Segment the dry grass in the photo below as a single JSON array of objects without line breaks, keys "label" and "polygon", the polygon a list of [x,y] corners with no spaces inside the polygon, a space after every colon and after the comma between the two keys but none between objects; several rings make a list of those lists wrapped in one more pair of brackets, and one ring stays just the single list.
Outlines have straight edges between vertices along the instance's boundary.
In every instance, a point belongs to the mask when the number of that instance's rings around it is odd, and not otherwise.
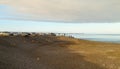
[{"label": "dry grass", "polygon": [[56,36],[41,36],[27,37],[17,36],[15,37],[0,37],[0,69],[120,69],[120,44],[108,43],[96,42],[84,40],[82,40],[71,38],[60,36],[54,37]]}]

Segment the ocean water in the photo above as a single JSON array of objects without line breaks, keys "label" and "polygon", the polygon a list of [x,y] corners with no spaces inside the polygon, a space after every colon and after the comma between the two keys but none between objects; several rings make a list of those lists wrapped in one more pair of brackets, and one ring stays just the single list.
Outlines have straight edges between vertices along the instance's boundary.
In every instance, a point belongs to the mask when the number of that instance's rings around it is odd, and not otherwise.
[{"label": "ocean water", "polygon": [[66,34],[66,36],[72,36],[76,38],[82,39],[95,41],[106,42],[119,43],[120,43],[120,34]]}]

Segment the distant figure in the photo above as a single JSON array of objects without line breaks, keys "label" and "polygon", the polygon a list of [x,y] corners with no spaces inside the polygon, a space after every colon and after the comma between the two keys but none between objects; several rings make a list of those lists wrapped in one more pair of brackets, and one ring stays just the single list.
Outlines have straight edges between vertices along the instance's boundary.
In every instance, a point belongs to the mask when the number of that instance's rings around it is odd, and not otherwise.
[{"label": "distant figure", "polygon": [[65,33],[62,35],[66,36]]}]

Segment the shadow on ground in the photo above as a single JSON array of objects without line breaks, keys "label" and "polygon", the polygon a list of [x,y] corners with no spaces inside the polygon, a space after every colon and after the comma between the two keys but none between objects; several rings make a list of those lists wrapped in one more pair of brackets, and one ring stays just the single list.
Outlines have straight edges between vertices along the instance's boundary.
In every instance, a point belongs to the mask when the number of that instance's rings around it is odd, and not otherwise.
[{"label": "shadow on ground", "polygon": [[[44,37],[41,36],[37,37],[5,37],[0,37],[0,69],[106,69],[94,63],[90,62],[85,59],[85,56],[83,56],[80,54],[74,53],[65,46],[67,46],[72,44],[76,44],[74,42],[70,41],[73,38],[68,39],[70,38],[58,37],[58,38],[54,36],[55,37]],[[8,45],[14,44],[12,43],[15,42],[15,47],[8,47]]]}]

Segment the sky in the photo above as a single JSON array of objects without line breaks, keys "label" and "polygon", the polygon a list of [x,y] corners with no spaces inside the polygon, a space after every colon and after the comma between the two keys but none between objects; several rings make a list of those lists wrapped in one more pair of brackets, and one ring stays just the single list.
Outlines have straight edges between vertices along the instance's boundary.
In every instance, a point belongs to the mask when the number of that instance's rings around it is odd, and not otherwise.
[{"label": "sky", "polygon": [[59,22],[61,23],[51,22],[46,22],[32,21],[16,20],[0,20],[0,31],[5,31],[20,32],[48,32],[63,33],[79,33],[94,34],[120,34],[120,23],[74,23],[76,24],[72,23],[63,23]]},{"label": "sky", "polygon": [[120,34],[120,13],[120,1],[118,0],[78,0],[0,0],[0,31],[7,31],[30,32],[58,32],[76,33],[92,33],[109,34]]},{"label": "sky", "polygon": [[[46,21],[59,22],[63,22],[82,23],[92,23],[90,22],[99,23],[104,23],[108,22],[111,23],[116,22],[120,22],[120,0],[0,0],[0,5],[1,3],[2,7],[5,7],[4,10],[9,10],[7,11],[6,11],[10,17],[7,17],[7,19],[14,19],[25,20],[42,21]],[[14,18],[9,18],[12,16]],[[5,17],[4,19],[6,19]]]}]

